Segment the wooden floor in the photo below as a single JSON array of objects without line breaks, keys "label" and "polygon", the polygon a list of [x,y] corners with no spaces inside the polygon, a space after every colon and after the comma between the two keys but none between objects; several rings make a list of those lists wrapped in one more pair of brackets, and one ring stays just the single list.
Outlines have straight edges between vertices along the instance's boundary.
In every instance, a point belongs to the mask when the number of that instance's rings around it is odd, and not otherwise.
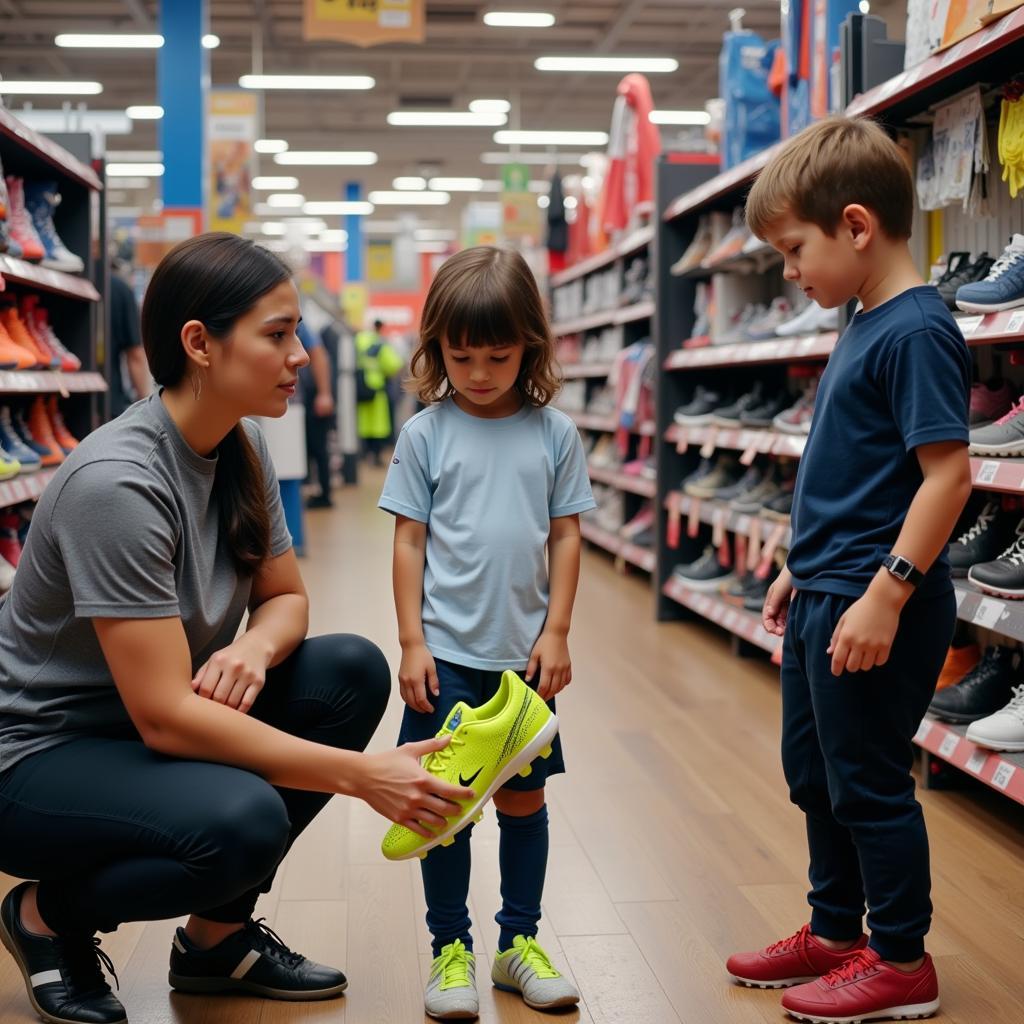
[{"label": "wooden floor", "polygon": [[[558,1019],[605,1024],[759,1024],[784,1021],[776,994],[729,985],[722,965],[730,951],[758,946],[796,930],[806,919],[806,855],[801,815],[788,803],[778,757],[779,698],[776,674],[765,662],[733,659],[723,635],[703,624],[653,623],[650,592],[640,576],[623,580],[601,554],[586,555],[572,638],[575,682],[559,701],[568,773],[550,784],[552,844],[540,939],[583,991],[581,1009]],[[315,1024],[403,1024],[422,1020],[422,985],[430,962],[418,865],[385,863],[377,848],[386,824],[361,804],[336,798],[293,850],[259,911],[290,945],[317,959],[344,967],[351,981],[346,998],[319,1005],[175,996],[165,986],[172,923],[127,924],[103,942],[120,970],[122,999],[134,1024]],[[993,792],[931,792],[922,793],[932,840],[936,920],[929,942],[942,980],[942,1024],[1020,1024],[1024,1017],[1024,812]],[[373,638],[397,668],[398,653],[390,591],[390,517],[375,510],[380,474],[342,495],[338,510],[307,515],[308,553],[303,569],[312,597],[313,632],[354,631]],[[481,1020],[509,1024],[546,1019],[487,984],[497,933],[497,832],[491,813],[475,834],[472,909],[480,966]],[[0,1023],[17,1024],[34,1020],[12,961],[0,949]],[[392,744],[401,712],[397,691],[374,746]]]}]

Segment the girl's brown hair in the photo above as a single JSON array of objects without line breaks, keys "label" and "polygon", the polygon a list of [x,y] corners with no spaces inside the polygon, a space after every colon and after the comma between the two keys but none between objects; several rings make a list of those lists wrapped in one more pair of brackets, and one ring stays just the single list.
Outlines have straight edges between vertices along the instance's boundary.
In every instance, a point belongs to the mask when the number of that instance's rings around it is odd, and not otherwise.
[{"label": "girl's brown hair", "polygon": [[440,268],[429,290],[421,322],[418,347],[410,363],[411,377],[406,387],[427,404],[448,398],[454,391],[444,369],[442,345],[446,338],[453,347],[501,347],[524,343],[526,348],[515,387],[526,403],[539,407],[549,404],[560,388],[554,353],[554,343],[535,278],[521,255],[513,250],[481,245],[452,255]]}]

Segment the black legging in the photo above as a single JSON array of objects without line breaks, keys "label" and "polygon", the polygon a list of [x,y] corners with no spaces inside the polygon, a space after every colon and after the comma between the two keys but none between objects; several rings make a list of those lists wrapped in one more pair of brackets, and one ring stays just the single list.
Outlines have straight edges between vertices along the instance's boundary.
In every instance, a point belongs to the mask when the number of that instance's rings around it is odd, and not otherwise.
[{"label": "black legging", "polygon": [[[250,771],[218,764],[172,758],[147,749],[138,738],[94,737],[80,738],[23,759],[0,777],[0,871],[39,881],[38,904],[43,919],[57,933],[112,931],[122,922],[173,918],[192,913],[227,924],[250,918],[260,893],[269,891],[277,867],[298,835],[325,805],[331,794],[275,788]],[[292,735],[338,748],[363,751],[383,715],[390,688],[390,671],[382,652],[370,642],[353,634],[309,638],[284,662],[268,672],[266,684],[249,714]]]}]

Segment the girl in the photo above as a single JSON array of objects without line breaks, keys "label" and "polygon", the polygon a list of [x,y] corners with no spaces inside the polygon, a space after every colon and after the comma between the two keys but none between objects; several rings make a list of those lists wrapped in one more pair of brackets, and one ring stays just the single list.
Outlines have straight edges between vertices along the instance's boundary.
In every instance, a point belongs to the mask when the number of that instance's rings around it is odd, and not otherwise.
[{"label": "girl", "polygon": [[[471,791],[442,785],[417,763],[437,742],[374,755],[362,754],[388,702],[389,670],[381,651],[360,636],[307,636],[308,604],[264,440],[247,416],[282,416],[307,357],[297,338],[299,299],[287,268],[273,254],[233,235],[211,234],[185,241],[164,257],[151,279],[142,313],[142,332],[150,369],[161,390],[88,436],[65,461],[39,502],[13,588],[0,607],[0,871],[25,878],[0,903],[0,937],[24,976],[30,1002],[42,1018],[67,1024],[124,1024],[126,1012],[105,981],[101,964],[113,969],[94,934],[126,922],[192,915],[172,940],[170,983],[183,992],[235,991],[293,1000],[333,998],[347,986],[343,972],[302,958],[250,915],[292,843],[335,793],[358,797],[391,819],[441,825],[453,799]],[[248,608],[247,629],[235,635]]]},{"label": "girl", "polygon": [[[457,700],[477,707],[496,694],[503,669],[518,670],[554,710],[554,696],[572,681],[567,639],[580,564],[579,512],[594,508],[581,440],[571,419],[547,406],[557,391],[552,340],[536,282],[519,254],[487,246],[462,251],[443,264],[429,291],[422,320],[419,346],[411,362],[414,389],[427,408],[407,422],[400,435],[379,506],[396,515],[393,576],[402,656],[399,678],[405,709],[400,742],[434,737]],[[545,777],[565,770],[558,740],[551,758],[536,761],[528,778],[514,777],[494,798],[500,830],[501,908],[496,917],[501,934],[491,978],[497,986],[521,993],[529,1005],[540,1009],[575,1004],[580,996],[555,969],[536,941],[548,848]],[[437,1019],[471,1018],[479,1012],[467,901],[470,876],[470,826],[459,833],[452,846],[435,848],[421,861],[434,957],[425,995],[426,1012]]]}]

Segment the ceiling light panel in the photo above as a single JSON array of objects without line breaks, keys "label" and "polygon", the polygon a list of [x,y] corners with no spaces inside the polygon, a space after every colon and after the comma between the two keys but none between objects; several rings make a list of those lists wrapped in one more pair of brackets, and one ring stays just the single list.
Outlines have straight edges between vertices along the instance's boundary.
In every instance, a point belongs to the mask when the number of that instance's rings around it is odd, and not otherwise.
[{"label": "ceiling light panel", "polygon": [[421,191],[427,189],[427,182],[425,178],[418,176],[401,176],[394,179],[392,185],[394,190],[403,191]]},{"label": "ceiling light panel", "polygon": [[299,193],[291,192],[270,194],[267,198],[267,205],[273,209],[298,209],[303,207],[305,202],[305,197]]},{"label": "ceiling light panel", "polygon": [[392,191],[371,191],[368,196],[369,202],[375,205],[428,206],[447,205],[450,201],[450,196],[447,192],[441,191],[412,192]]},{"label": "ceiling light panel", "polygon": [[281,139],[260,139],[255,141],[254,148],[257,153],[264,154],[275,154],[287,151],[289,147],[288,141]]},{"label": "ceiling light panel", "polygon": [[258,176],[252,179],[252,186],[255,190],[264,191],[289,191],[297,188],[299,184],[298,178],[290,176]]},{"label": "ceiling light panel", "polygon": [[555,147],[560,146],[606,146],[610,138],[604,131],[536,131],[504,130],[494,133],[494,142],[503,145],[547,145]]},{"label": "ceiling light panel", "polygon": [[678,61],[673,58],[612,57],[548,56],[539,58],[534,63],[536,70],[566,72],[606,72],[623,74],[632,72],[653,73],[671,73],[678,69]]},{"label": "ceiling light panel", "polygon": [[65,81],[43,80],[33,81],[0,79],[0,95],[99,95],[103,90],[101,83],[93,81]]},{"label": "ceiling light panel", "polygon": [[239,85],[244,88],[252,89],[275,90],[367,90],[374,88],[375,82],[373,77],[362,75],[265,75],[249,74],[239,77]]},{"label": "ceiling light panel", "polygon": [[511,109],[511,104],[508,100],[502,99],[481,99],[472,100],[469,104],[469,110],[474,113],[508,113]]},{"label": "ceiling light panel", "polygon": [[387,114],[387,123],[393,126],[416,127],[494,127],[506,124],[508,119],[505,113],[493,112],[477,113],[466,111],[395,111]]},{"label": "ceiling light panel", "polygon": [[478,177],[436,177],[430,179],[429,185],[431,190],[437,191],[460,192],[478,192],[484,189],[484,181]]},{"label": "ceiling light panel", "polygon": [[511,28],[549,28],[555,24],[555,16],[547,12],[519,12],[493,11],[484,14],[483,20],[485,25],[490,27]]},{"label": "ceiling light panel", "polygon": [[57,35],[54,41],[56,46],[64,48],[98,48],[121,49],[160,49],[164,43],[163,36],[158,34],[103,34],[63,33]]},{"label": "ceiling light panel", "polygon": [[697,126],[706,125],[710,122],[710,116],[706,111],[692,110],[652,110],[649,116],[650,122],[657,125],[671,125],[680,126],[693,125]]},{"label": "ceiling light panel", "polygon": [[359,215],[363,216],[371,214],[374,208],[373,203],[364,201],[340,201],[307,201],[304,205],[303,209],[306,214],[327,215]]},{"label": "ceiling light panel", "polygon": [[134,105],[126,108],[125,112],[130,119],[135,120],[159,120],[163,118],[164,114],[163,107],[158,105]]},{"label": "ceiling light panel", "polygon": [[375,152],[363,151],[288,151],[276,154],[274,158],[275,163],[284,166],[294,165],[301,166],[368,166],[376,164],[378,157]]},{"label": "ceiling light panel", "polygon": [[164,164],[156,162],[152,163],[109,163],[106,167],[107,178],[142,177],[150,178],[163,176],[164,172]]}]

